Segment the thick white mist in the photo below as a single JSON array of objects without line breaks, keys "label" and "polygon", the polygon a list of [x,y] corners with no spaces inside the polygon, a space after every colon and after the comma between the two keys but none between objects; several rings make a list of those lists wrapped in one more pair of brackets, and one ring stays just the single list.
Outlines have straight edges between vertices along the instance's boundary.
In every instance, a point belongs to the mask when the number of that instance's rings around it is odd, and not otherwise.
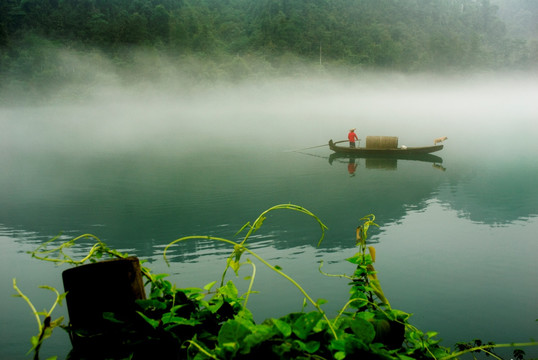
[{"label": "thick white mist", "polygon": [[32,107],[0,109],[1,145],[4,155],[16,151],[49,151],[71,153],[95,153],[152,149],[165,151],[230,146],[270,145],[276,150],[297,149],[326,143],[330,139],[345,139],[348,128],[356,127],[360,138],[370,135],[398,136],[402,145],[417,146],[433,144],[434,137],[447,136],[446,146],[472,152],[491,151],[496,152],[517,150],[538,153],[534,138],[538,131],[538,76],[526,74],[498,74],[444,77],[431,75],[361,74],[354,77],[322,76],[263,80],[203,87],[189,91],[175,91],[169,87],[169,82],[133,89],[112,81],[94,84],[93,96],[71,103],[65,101]]}]

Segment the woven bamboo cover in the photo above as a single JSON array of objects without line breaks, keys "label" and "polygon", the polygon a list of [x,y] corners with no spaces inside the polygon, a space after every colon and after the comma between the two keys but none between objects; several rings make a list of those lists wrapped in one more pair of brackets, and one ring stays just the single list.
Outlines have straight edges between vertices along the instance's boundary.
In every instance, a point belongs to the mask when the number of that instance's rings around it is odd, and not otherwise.
[{"label": "woven bamboo cover", "polygon": [[393,149],[398,147],[398,137],[388,136],[367,136],[366,139],[366,148],[377,149]]}]

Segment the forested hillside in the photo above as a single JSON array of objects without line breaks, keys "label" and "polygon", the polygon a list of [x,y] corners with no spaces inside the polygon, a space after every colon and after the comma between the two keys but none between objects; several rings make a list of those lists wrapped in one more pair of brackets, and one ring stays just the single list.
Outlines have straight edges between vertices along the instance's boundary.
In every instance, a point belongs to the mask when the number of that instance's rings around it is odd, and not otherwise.
[{"label": "forested hillside", "polygon": [[538,40],[538,1],[534,0],[492,0],[492,3],[499,7],[499,17],[507,24],[508,35],[515,38],[528,39],[532,39],[536,43]]},{"label": "forested hillside", "polygon": [[[261,64],[264,71],[274,71],[293,63],[320,65],[326,69],[341,67],[356,69],[378,68],[405,72],[465,70],[479,68],[490,69],[535,67],[538,53],[536,39],[510,36],[498,13],[498,6],[487,0],[1,0],[0,5],[0,73],[13,79],[32,74],[34,78],[62,77],[53,57],[54,49],[68,49],[82,54],[89,51],[112,60],[116,64],[129,65],[133,48],[175,60],[190,58],[205,60],[219,68],[215,73],[225,74],[232,68],[236,76],[247,76],[253,71],[248,62]],[[536,15],[532,9],[525,9],[528,18]],[[200,65],[199,71],[209,70]]]}]

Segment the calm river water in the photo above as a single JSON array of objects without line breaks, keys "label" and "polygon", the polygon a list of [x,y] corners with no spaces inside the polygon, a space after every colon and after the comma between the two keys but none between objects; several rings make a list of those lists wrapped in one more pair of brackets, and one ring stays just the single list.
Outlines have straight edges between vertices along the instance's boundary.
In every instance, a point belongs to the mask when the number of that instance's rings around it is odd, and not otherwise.
[{"label": "calm river water", "polygon": [[[380,228],[371,230],[369,241],[377,250],[376,268],[385,293],[393,307],[413,314],[411,322],[424,331],[437,331],[446,346],[476,338],[500,343],[529,341],[538,338],[538,267],[537,256],[538,210],[538,149],[535,142],[537,106],[525,90],[509,91],[498,85],[498,91],[472,105],[463,89],[442,91],[430,98],[431,108],[417,110],[427,93],[413,89],[399,93],[384,106],[381,94],[354,87],[359,99],[377,100],[381,114],[370,120],[361,113],[374,114],[368,105],[354,107],[352,100],[339,102],[337,90],[326,111],[337,115],[328,120],[316,97],[327,99],[327,94],[301,93],[302,106],[292,107],[287,96],[278,97],[282,110],[256,102],[242,107],[224,106],[222,124],[211,118],[226,101],[214,96],[205,116],[202,108],[169,107],[169,112],[141,113],[131,106],[110,105],[96,114],[86,105],[1,110],[0,117],[3,128],[0,161],[0,302],[0,358],[23,359],[30,346],[30,337],[38,332],[35,320],[23,299],[13,297],[12,278],[40,310],[51,306],[53,294],[37,286],[50,285],[62,290],[61,273],[65,268],[33,259],[26,252],[60,233],[64,239],[91,232],[112,247],[146,258],[153,271],[169,273],[179,287],[200,287],[220,278],[230,247],[207,241],[186,242],[171,249],[171,267],[167,267],[161,257],[165,244],[187,235],[212,235],[230,239],[245,224],[273,205],[284,203],[301,205],[315,213],[329,228],[320,247],[315,247],[322,233],[313,218],[283,209],[272,213],[250,241],[251,248],[294,278],[315,298],[327,298],[326,311],[333,316],[348,299],[347,281],[323,276],[317,269],[322,259],[325,273],[351,273],[354,268],[343,259],[354,255],[354,232],[362,216],[373,213]],[[344,138],[349,127],[357,127],[362,140],[367,135],[397,135],[406,146],[429,145],[436,136],[449,136],[436,162],[397,160],[331,158],[327,147],[298,151],[290,151]],[[258,264],[255,291],[248,304],[259,321],[301,309],[303,299],[293,286]],[[68,336],[59,329],[46,344],[42,354],[65,356],[70,348]],[[242,290],[246,290],[246,270],[235,281]],[[73,250],[81,254],[91,245],[83,242]],[[537,347],[525,349],[528,355],[538,356]],[[55,311],[56,316],[66,315],[65,305]],[[355,109],[344,116],[336,108]]]}]

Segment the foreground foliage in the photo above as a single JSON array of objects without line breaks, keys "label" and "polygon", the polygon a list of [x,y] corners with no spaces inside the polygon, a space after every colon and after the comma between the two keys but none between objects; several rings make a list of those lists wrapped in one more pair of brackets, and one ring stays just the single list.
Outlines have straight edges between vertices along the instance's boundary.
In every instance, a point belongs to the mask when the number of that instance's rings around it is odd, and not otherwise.
[{"label": "foreground foliage", "polygon": [[[320,226],[322,234],[318,244],[322,241],[326,226],[311,212],[299,206],[286,204],[275,206],[265,211],[252,223],[247,223],[239,232],[247,232],[242,241],[237,243],[223,238],[196,236],[180,238],[169,244],[164,251],[165,262],[170,248],[179,242],[197,239],[207,239],[228,243],[234,248],[227,260],[221,279],[199,288],[178,288],[166,279],[167,274],[154,274],[146,267],[141,268],[150,290],[148,300],[137,300],[138,316],[135,322],[125,323],[109,312],[102,315],[111,322],[101,335],[113,334],[120,342],[112,349],[99,348],[97,353],[73,350],[71,358],[120,358],[141,359],[145,358],[218,359],[250,359],[258,357],[276,359],[424,359],[452,359],[468,353],[480,351],[499,359],[494,352],[495,347],[513,346],[517,344],[502,345],[474,343],[458,344],[457,353],[440,345],[435,332],[422,332],[409,323],[410,314],[392,308],[384,294],[374,267],[376,256],[375,249],[367,244],[368,229],[376,225],[374,214],[363,217],[356,233],[358,252],[347,260],[354,268],[352,275],[330,275],[349,279],[350,297],[334,319],[329,319],[323,309],[324,299],[315,300],[295,281],[276,266],[272,265],[248,248],[247,239],[259,230],[269,212],[281,209],[298,211],[314,218]],[[279,275],[285,278],[304,295],[303,311],[290,313],[279,318],[270,318],[257,325],[247,306],[255,280],[256,266],[252,257]],[[38,259],[75,265],[98,261],[104,257],[123,258],[128,256],[112,249],[94,236],[86,234],[48,250],[54,239],[42,245],[31,254]],[[51,314],[56,304],[61,302],[65,296],[56,291],[57,299],[51,310],[45,313],[37,313],[28,298],[18,289],[14,279],[14,288],[31,306],[39,325],[39,334],[31,339],[36,360],[42,343],[49,336],[53,328],[60,325],[62,318],[52,321]],[[240,295],[233,281],[225,279],[229,268],[237,274],[242,266],[252,267],[248,291]],[[84,259],[74,260],[65,251],[79,240],[89,238],[96,242]],[[525,353],[519,348],[514,351],[515,358],[522,359]],[[307,302],[314,307],[316,311],[305,311]],[[64,325],[68,332],[81,331]],[[516,346],[534,345],[538,343],[529,343]],[[44,316],[43,325],[38,316]]]}]

